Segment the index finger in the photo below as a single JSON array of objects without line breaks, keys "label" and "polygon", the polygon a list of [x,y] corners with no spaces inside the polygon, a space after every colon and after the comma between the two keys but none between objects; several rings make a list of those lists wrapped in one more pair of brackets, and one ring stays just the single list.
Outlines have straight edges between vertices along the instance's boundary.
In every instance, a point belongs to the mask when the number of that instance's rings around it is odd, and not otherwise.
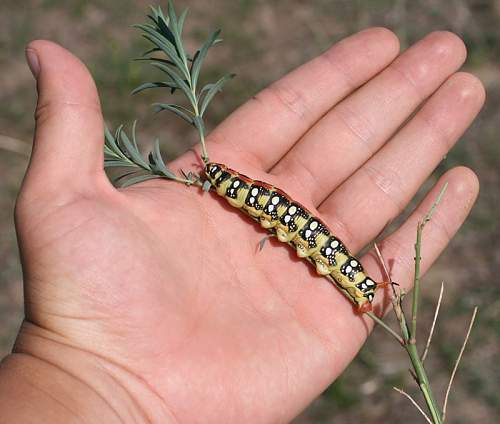
[{"label": "index finger", "polygon": [[371,28],[344,39],[316,58],[301,66],[266,88],[236,110],[210,134],[208,147],[212,157],[218,161],[228,162],[233,165],[240,163],[242,158],[253,167],[268,170],[285,154],[306,131],[338,102],[386,67],[399,54],[399,41],[392,32],[384,28]]}]

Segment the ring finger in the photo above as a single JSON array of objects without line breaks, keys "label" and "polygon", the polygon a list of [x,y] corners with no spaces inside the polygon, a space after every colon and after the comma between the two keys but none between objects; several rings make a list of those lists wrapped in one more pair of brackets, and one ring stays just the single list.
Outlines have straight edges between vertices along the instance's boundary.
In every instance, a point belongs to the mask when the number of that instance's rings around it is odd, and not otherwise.
[{"label": "ring finger", "polygon": [[484,101],[484,90],[480,81],[472,75],[465,73],[457,73],[448,80],[428,101],[424,106],[397,135],[326,199],[319,208],[320,213],[335,230],[350,249],[357,251],[376,236],[388,222],[400,214],[425,180],[468,127],[479,111]]}]

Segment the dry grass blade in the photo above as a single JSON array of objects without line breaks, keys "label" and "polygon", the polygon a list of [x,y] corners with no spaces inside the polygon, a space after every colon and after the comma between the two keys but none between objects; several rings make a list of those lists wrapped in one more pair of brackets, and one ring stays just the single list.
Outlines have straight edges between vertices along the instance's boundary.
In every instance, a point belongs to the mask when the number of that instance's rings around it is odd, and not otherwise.
[{"label": "dry grass blade", "polygon": [[417,409],[425,419],[428,423],[433,424],[431,420],[425,413],[415,400],[407,393],[401,389],[397,388],[398,387],[393,387],[393,389],[409,399],[412,403]]},{"label": "dry grass blade", "polygon": [[441,285],[440,292],[438,300],[436,307],[434,316],[433,320],[429,334],[424,351],[421,358],[422,363],[424,362],[428,354],[434,331],[442,300],[444,289],[444,282],[442,282]]},{"label": "dry grass blade", "polygon": [[[376,252],[378,259],[382,265],[384,272],[385,275],[389,283],[392,283],[392,279],[390,273],[385,260],[377,243],[374,243],[374,248]],[[391,284],[393,299],[397,298],[397,294],[395,290],[395,288],[393,284]]]},{"label": "dry grass blade", "polygon": [[478,311],[477,305],[474,309],[465,338],[454,366],[448,385],[443,405],[442,418],[443,423],[446,417],[446,412],[448,400],[452,384],[459,365],[466,346]]}]

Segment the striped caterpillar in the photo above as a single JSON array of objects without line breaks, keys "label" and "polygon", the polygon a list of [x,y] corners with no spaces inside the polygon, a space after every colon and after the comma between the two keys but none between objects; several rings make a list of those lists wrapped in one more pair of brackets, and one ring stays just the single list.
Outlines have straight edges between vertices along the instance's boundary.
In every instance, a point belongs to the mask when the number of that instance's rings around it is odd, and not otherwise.
[{"label": "striped caterpillar", "polygon": [[357,305],[357,310],[362,313],[371,311],[372,303],[376,289],[381,286],[365,274],[363,268],[358,259],[352,256],[341,240],[334,236],[326,225],[303,206],[289,197],[285,192],[267,183],[254,180],[233,170],[222,164],[210,162],[205,165],[205,174],[209,182],[215,189],[218,195],[225,197],[229,204],[243,211],[255,220],[260,222],[261,226],[277,237],[280,241],[288,244],[294,248],[300,258],[305,258],[315,266],[317,273],[328,278],[349,298]]}]

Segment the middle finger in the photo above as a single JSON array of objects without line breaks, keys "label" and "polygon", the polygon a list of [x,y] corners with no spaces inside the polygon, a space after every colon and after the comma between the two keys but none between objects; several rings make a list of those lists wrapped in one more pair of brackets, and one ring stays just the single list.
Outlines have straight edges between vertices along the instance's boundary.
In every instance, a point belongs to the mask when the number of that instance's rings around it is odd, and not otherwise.
[{"label": "middle finger", "polygon": [[381,147],[423,100],[431,94],[454,72],[463,64],[466,56],[465,46],[457,36],[448,32],[435,32],[426,37],[407,50],[380,74],[337,106],[308,131],[304,136],[270,172],[280,177],[292,177],[286,186],[295,191],[310,193],[312,203],[317,206],[341,183]]}]

